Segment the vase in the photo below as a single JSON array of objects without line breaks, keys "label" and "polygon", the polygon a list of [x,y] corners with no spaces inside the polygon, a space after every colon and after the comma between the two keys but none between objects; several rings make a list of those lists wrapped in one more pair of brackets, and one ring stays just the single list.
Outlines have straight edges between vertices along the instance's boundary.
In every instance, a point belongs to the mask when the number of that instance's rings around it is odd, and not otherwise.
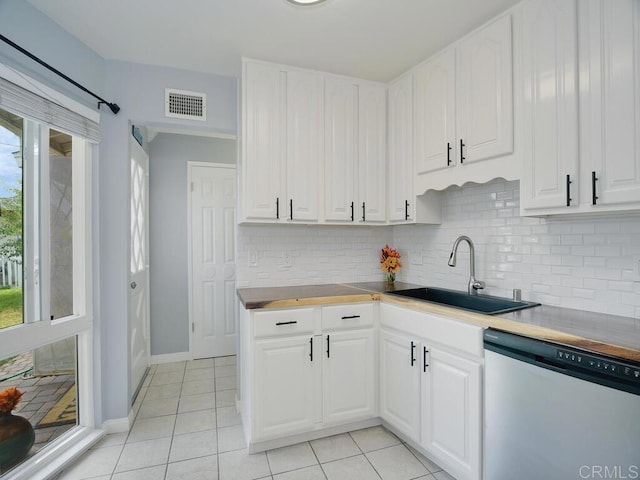
[{"label": "vase", "polygon": [[15,415],[8,413],[0,413],[0,473],[3,473],[26,456],[33,444],[35,439],[35,433],[33,427],[27,419],[21,416]]},{"label": "vase", "polygon": [[395,283],[396,277],[396,273],[392,272],[388,272],[387,275],[387,282],[389,285],[393,285]]}]

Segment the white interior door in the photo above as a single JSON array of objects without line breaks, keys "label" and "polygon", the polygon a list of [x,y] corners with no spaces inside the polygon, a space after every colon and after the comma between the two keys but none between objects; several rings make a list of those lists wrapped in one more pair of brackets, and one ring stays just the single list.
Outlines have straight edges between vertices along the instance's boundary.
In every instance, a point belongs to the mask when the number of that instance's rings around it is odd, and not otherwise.
[{"label": "white interior door", "polygon": [[190,285],[192,337],[192,353],[194,358],[214,357],[235,354],[236,322],[235,275],[236,174],[235,167],[215,164],[210,165],[194,162],[189,164],[190,188],[190,209],[191,281]]},{"label": "white interior door", "polygon": [[130,188],[130,225],[131,229],[130,252],[130,273],[129,277],[130,295],[129,309],[131,374],[130,379],[130,394],[134,396],[143,378],[148,365],[149,349],[149,260],[148,237],[148,175],[149,159],[146,153],[132,137],[130,143]]}]

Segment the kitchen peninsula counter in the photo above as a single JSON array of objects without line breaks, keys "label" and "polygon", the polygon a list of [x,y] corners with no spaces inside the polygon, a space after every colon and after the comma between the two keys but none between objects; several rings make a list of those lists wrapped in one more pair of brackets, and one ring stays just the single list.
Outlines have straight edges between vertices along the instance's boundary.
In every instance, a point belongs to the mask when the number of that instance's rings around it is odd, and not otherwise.
[{"label": "kitchen peninsula counter", "polygon": [[387,294],[395,290],[401,290],[421,287],[422,286],[398,281],[395,285],[389,285],[385,282],[365,282],[358,283],[255,288],[242,288],[237,290],[238,297],[245,309],[276,308],[315,305],[326,305],[342,303],[380,301],[451,318],[484,327],[490,327],[521,335],[562,344],[640,362],[640,319],[612,315],[544,305],[499,315],[492,316],[476,313],[418,300]]}]

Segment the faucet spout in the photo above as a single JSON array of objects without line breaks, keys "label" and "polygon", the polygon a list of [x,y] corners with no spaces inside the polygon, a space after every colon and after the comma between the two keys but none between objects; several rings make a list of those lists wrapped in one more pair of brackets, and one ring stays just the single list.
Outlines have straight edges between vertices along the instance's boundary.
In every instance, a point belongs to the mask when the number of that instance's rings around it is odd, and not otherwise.
[{"label": "faucet spout", "polygon": [[452,267],[456,267],[457,250],[460,242],[464,241],[469,244],[470,254],[470,276],[468,284],[468,293],[471,295],[476,295],[478,294],[477,290],[485,288],[485,283],[476,279],[475,276],[475,250],[473,242],[468,236],[462,235],[457,238],[454,243],[449,258],[448,265]]}]

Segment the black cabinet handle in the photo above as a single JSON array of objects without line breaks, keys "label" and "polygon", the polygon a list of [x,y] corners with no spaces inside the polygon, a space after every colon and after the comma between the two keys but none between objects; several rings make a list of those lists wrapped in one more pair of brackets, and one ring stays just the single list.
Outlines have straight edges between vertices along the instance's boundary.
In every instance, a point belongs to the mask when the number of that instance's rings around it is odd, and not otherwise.
[{"label": "black cabinet handle", "polygon": [[289,204],[290,216],[290,220],[293,220],[293,201],[294,200],[290,199]]},{"label": "black cabinet handle", "polygon": [[408,200],[405,200],[405,220],[409,220],[409,204]]},{"label": "black cabinet handle", "polygon": [[288,321],[284,322],[278,322],[274,325],[278,326],[289,325],[293,324],[297,324],[297,321]]},{"label": "black cabinet handle", "polygon": [[362,221],[365,222],[366,220],[366,202],[363,202],[362,207]]},{"label": "black cabinet handle", "polygon": [[423,347],[423,372],[426,372],[429,365],[427,362],[427,353],[430,351],[425,347]]},{"label": "black cabinet handle", "polygon": [[327,335],[326,340],[327,344],[327,348],[326,352],[327,354],[327,358],[330,358],[330,337],[331,336]]},{"label": "black cabinet handle", "polygon": [[309,357],[310,355],[310,361],[313,362],[313,337],[311,337],[310,340],[310,352]]},{"label": "black cabinet handle", "polygon": [[279,219],[279,197],[277,197],[276,200],[276,219]]},{"label": "black cabinet handle", "polygon": [[596,176],[596,172],[592,170],[592,205],[596,205],[597,203],[598,198],[599,198],[596,193],[597,191],[596,187],[596,183],[599,179]]},{"label": "black cabinet handle", "polygon": [[463,143],[463,139],[460,139],[460,160],[461,164],[463,163],[466,158],[464,155],[464,150],[463,150],[466,145]]},{"label": "black cabinet handle", "polygon": [[351,202],[351,220],[353,223],[354,219],[354,202]]},{"label": "black cabinet handle", "polygon": [[572,200],[570,191],[572,182],[568,173],[566,176],[566,206],[570,206]]},{"label": "black cabinet handle", "polygon": [[349,316],[342,316],[341,319],[343,320],[352,319],[356,319],[360,318],[360,315],[353,315]]},{"label": "black cabinet handle", "polygon": [[450,156],[452,148],[450,142],[447,142],[447,166],[451,165],[451,156]]},{"label": "black cabinet handle", "polygon": [[412,340],[411,343],[411,366],[413,366],[416,360],[415,361],[414,353],[416,345],[415,344]]}]

